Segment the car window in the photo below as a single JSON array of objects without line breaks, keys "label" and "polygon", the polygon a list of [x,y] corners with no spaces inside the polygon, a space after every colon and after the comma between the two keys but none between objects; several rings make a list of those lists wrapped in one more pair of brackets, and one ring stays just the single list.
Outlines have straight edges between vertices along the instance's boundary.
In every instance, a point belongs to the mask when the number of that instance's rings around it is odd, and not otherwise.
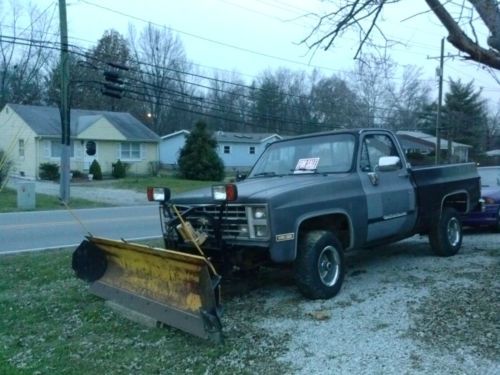
[{"label": "car window", "polygon": [[381,156],[399,156],[396,148],[393,142],[388,135],[378,134],[376,135],[369,135],[365,136],[363,142],[361,151],[360,162],[360,167],[361,171],[368,172],[374,171]]}]

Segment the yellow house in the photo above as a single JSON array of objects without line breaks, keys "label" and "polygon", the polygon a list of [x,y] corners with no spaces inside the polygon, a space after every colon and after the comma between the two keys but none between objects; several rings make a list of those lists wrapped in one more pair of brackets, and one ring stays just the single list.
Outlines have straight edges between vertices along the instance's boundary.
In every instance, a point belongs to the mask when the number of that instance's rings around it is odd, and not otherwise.
[{"label": "yellow house", "polygon": [[[103,174],[111,174],[113,164],[119,159],[130,166],[129,173],[143,175],[151,173],[151,164],[159,161],[159,136],[129,113],[117,112],[71,109],[71,170],[77,170],[87,174],[90,165],[93,160],[98,160]],[[48,162],[60,164],[61,144],[61,125],[59,108],[53,107],[12,104],[7,104],[0,113],[0,149],[4,150],[12,164],[11,174],[34,179],[38,178],[40,164]]]}]

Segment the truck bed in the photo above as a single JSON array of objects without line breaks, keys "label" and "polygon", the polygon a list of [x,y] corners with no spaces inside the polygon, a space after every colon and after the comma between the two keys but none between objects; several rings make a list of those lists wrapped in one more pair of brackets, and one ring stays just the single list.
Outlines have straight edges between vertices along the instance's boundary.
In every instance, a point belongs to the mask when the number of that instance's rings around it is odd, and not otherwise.
[{"label": "truck bed", "polygon": [[415,167],[410,170],[412,177],[416,187],[417,197],[417,206],[419,210],[416,228],[416,232],[421,233],[428,233],[432,221],[440,210],[444,200],[449,194],[460,192],[464,192],[464,198],[463,203],[465,211],[471,211],[474,207],[468,202],[477,202],[480,197],[480,189],[479,176],[474,163],[468,163],[464,164],[456,164],[422,167]]}]

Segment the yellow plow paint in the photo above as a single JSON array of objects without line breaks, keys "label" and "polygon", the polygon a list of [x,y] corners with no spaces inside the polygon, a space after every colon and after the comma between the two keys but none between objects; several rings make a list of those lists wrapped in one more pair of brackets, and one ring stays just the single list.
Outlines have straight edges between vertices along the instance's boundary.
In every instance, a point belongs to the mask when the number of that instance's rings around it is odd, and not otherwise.
[{"label": "yellow plow paint", "polygon": [[197,336],[219,342],[223,339],[219,315],[220,307],[220,278],[214,271],[213,265],[205,257],[137,244],[96,237],[88,237],[73,253],[73,267],[78,277],[90,282],[90,292],[101,297],[153,318],[160,322],[180,329]]}]

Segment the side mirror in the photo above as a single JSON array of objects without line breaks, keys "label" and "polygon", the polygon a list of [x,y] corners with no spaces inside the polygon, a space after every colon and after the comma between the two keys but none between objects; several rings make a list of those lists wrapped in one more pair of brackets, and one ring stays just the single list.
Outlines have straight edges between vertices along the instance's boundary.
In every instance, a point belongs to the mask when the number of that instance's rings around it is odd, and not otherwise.
[{"label": "side mirror", "polygon": [[384,156],[379,158],[378,169],[379,171],[384,172],[391,171],[395,171],[401,168],[401,161],[399,157],[397,156]]}]

